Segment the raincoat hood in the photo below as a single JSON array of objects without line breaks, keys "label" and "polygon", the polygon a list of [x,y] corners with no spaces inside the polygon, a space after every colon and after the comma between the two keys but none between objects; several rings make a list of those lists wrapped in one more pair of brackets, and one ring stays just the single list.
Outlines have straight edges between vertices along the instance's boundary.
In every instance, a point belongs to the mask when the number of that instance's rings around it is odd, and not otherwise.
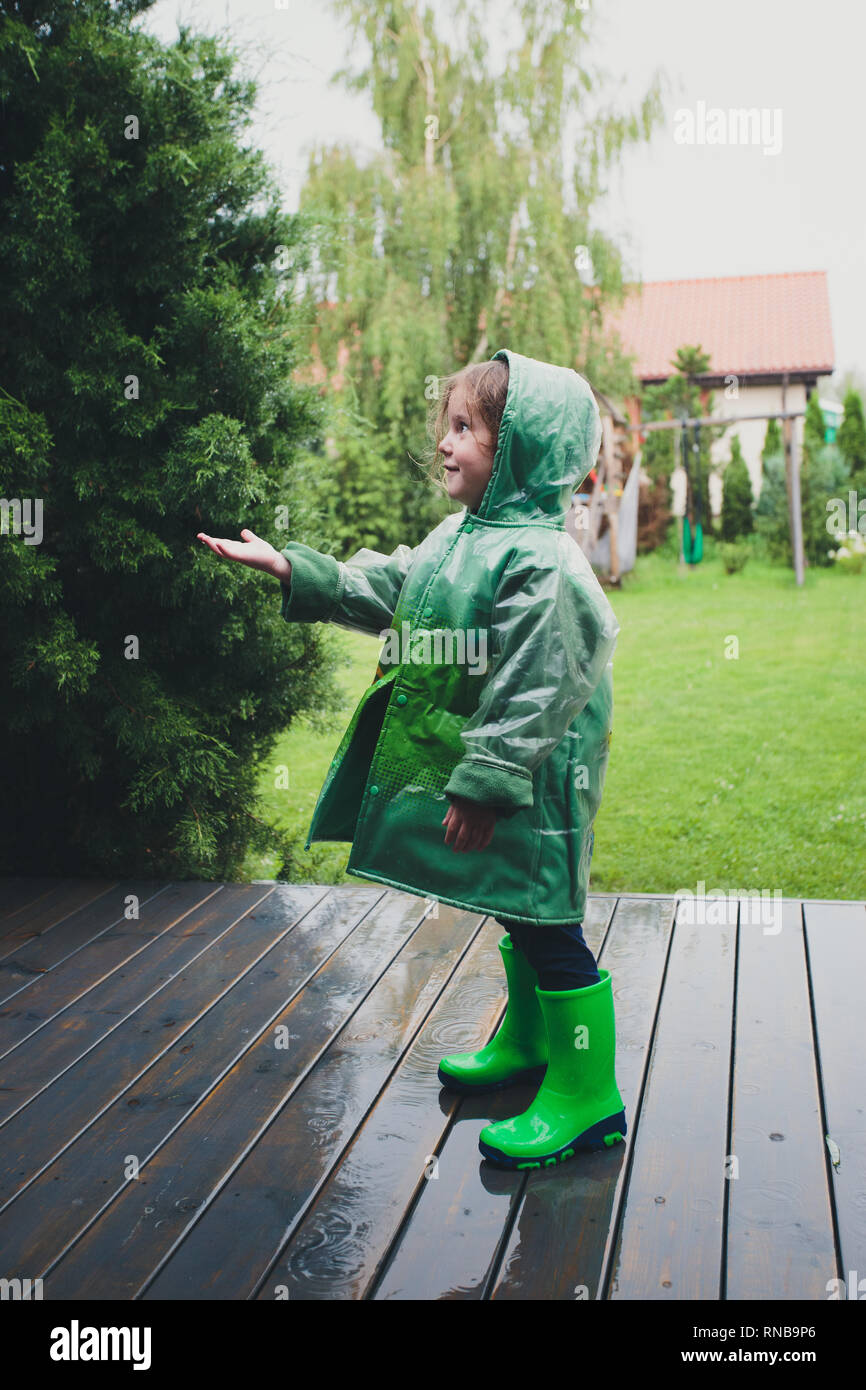
[{"label": "raincoat hood", "polygon": [[596,462],[602,436],[601,417],[591,388],[586,380],[572,369],[537,361],[507,349],[499,349],[490,360],[506,360],[509,370],[508,390],[491,477],[475,514],[481,519],[496,522],[542,522],[564,527],[565,516],[571,505],[572,496]]}]

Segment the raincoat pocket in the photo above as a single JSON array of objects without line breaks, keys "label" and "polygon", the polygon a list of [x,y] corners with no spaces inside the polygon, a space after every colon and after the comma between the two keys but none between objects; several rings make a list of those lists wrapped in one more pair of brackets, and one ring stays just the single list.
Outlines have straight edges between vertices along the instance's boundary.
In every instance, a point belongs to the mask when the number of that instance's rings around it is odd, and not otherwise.
[{"label": "raincoat pocket", "polygon": [[460,736],[466,721],[466,715],[455,711],[454,706],[462,702],[457,692],[462,678],[454,668],[405,664],[399,668],[401,674],[399,704],[393,707],[385,732],[386,747],[378,746],[374,760],[374,780],[386,797],[416,796],[420,791],[440,796],[455,766],[465,754],[465,746]]},{"label": "raincoat pocket", "polygon": [[363,695],[343,736],[316,804],[305,847],[309,849],[313,839],[351,842],[353,838],[367,780],[397,669],[373,683]]}]

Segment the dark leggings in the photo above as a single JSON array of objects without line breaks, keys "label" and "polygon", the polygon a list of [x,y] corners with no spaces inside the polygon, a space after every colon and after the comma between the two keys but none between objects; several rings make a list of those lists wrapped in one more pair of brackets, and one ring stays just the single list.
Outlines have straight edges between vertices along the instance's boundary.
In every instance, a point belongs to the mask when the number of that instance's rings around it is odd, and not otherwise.
[{"label": "dark leggings", "polygon": [[580,922],[562,926],[552,925],[536,926],[498,917],[494,919],[507,930],[516,948],[520,949],[538,975],[540,987],[545,990],[560,991],[582,988],[599,982],[600,975],[592,952],[585,941]]}]

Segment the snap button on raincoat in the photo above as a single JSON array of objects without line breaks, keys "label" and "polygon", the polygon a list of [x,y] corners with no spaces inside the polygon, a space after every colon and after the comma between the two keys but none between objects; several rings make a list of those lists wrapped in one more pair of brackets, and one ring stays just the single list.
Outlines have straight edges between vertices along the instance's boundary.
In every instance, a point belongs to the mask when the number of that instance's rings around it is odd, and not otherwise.
[{"label": "snap button on raincoat", "polygon": [[[305,847],[316,841],[353,841],[347,872],[463,908],[537,925],[582,922],[585,912],[595,816],[600,804],[608,759],[613,705],[611,664],[620,625],[585,555],[563,527],[572,494],[596,462],[603,427],[590,387],[578,373],[502,349],[493,355],[509,363],[509,385],[491,477],[478,509],[449,515],[415,548],[400,544],[390,557],[364,548],[345,563],[295,541],[282,550],[293,566],[291,582],[282,586],[282,616],[289,621],[325,621],[384,638],[376,679],[362,697],[337,750],[316,804]],[[454,795],[495,808],[499,817],[487,849],[460,854],[444,842],[443,818]]]}]

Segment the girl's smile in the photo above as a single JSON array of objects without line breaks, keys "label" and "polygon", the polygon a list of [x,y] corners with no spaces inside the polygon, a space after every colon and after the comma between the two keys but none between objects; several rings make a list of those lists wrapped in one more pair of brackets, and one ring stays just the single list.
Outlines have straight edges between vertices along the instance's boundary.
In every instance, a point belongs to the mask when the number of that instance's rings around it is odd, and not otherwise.
[{"label": "girl's smile", "polygon": [[494,456],[493,440],[490,431],[480,418],[473,420],[466,407],[465,389],[459,382],[452,392],[448,403],[449,429],[438,446],[442,458],[448,494],[454,500],[464,502],[469,510],[475,510],[481,502],[492,472]]}]

